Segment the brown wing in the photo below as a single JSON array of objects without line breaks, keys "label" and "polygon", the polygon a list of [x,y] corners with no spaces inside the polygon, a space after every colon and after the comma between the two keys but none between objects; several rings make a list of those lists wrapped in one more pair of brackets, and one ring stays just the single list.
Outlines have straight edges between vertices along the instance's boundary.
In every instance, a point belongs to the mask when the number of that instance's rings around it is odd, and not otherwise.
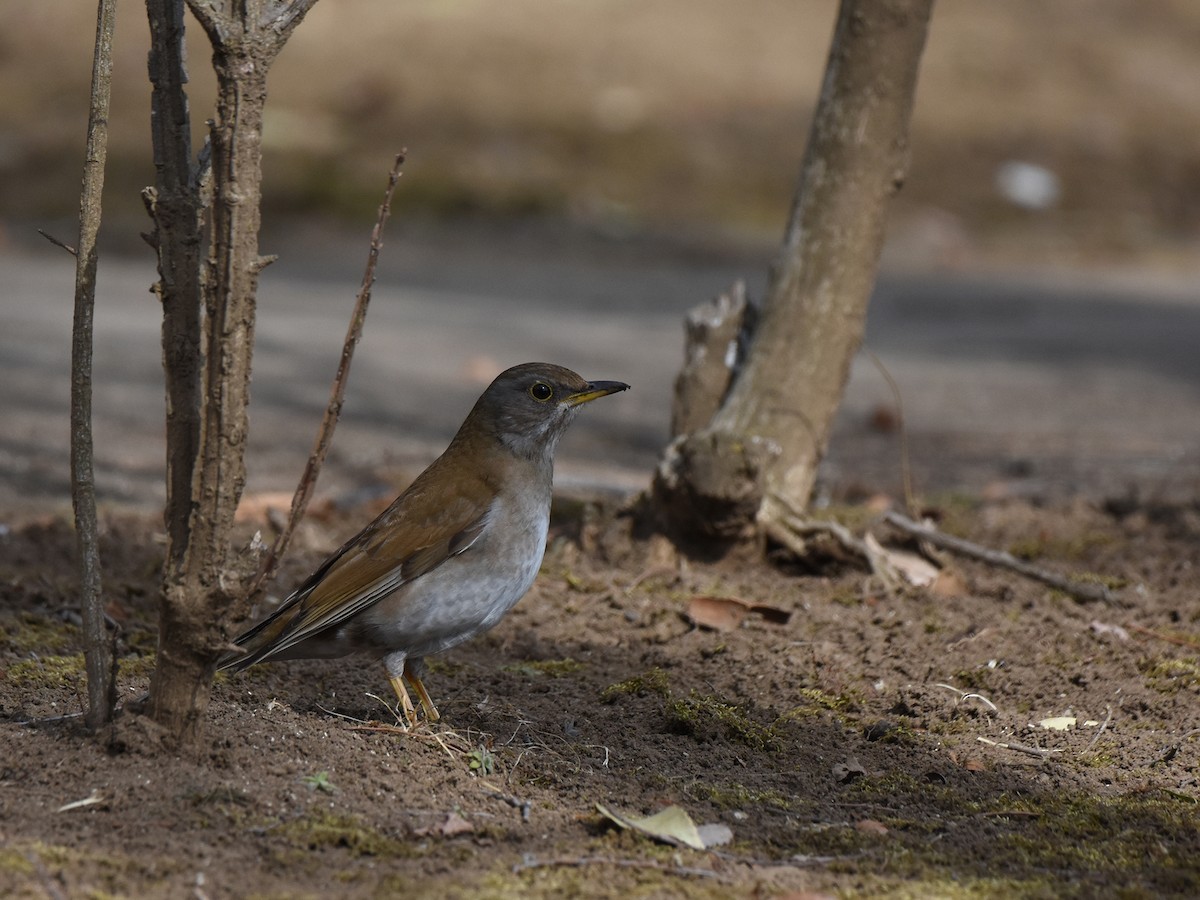
[{"label": "brown wing", "polygon": [[330,557],[271,616],[236,638],[244,652],[222,660],[222,667],[240,669],[276,655],[314,635],[345,622],[384,597],[470,547],[487,527],[493,495],[476,475],[456,482],[454,495],[448,499],[442,489],[432,493],[428,488],[432,467],[373,522]]}]

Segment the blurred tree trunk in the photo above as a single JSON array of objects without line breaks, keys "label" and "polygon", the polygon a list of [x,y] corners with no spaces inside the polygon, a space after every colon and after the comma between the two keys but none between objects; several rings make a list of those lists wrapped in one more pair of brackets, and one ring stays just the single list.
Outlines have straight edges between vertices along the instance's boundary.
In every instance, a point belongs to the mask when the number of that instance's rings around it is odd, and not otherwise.
[{"label": "blurred tree trunk", "polygon": [[167,369],[169,440],[168,546],[161,602],[157,663],[151,682],[149,712],[172,743],[184,747],[197,743],[218,658],[225,642],[222,622],[232,603],[242,595],[242,579],[231,543],[235,511],[244,486],[247,413],[259,272],[271,261],[258,255],[262,172],[262,126],[268,69],[314,0],[188,0],[189,7],[210,38],[219,92],[207,148],[211,156],[210,248],[201,270],[198,248],[201,170],[180,164],[179,153],[189,140],[182,60],[182,11],[179,0],[146,0],[159,71],[153,74],[157,184],[152,210],[157,225],[161,293],[164,305],[164,363]]},{"label": "blurred tree trunk", "polygon": [[908,130],[920,62],[932,9],[932,0],[843,0],[786,233],[746,356],[708,426],[675,439],[664,454],[655,482],[656,506],[673,536],[721,547],[754,539],[784,504],[800,510],[807,505],[854,355],[860,345],[883,240],[888,201],[901,185],[908,164]]}]

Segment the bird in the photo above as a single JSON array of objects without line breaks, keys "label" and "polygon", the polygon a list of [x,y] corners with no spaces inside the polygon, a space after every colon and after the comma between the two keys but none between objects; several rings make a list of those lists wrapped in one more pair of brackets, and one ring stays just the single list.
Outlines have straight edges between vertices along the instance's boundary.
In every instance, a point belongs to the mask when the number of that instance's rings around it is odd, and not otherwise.
[{"label": "bird", "polygon": [[414,689],[428,722],[441,718],[424,684],[424,658],[449,649],[495,626],[532,586],[544,555],[550,515],[554,455],[560,439],[583,404],[630,388],[621,381],[588,381],[570,369],[549,363],[526,363],[505,370],[484,390],[443,453],[375,519],[330,556],[269,615],[234,639],[235,648],[220,659],[219,668],[238,672],[258,662],[304,658],[335,658],[363,652],[381,658],[407,727],[417,724],[416,710],[404,682]]}]

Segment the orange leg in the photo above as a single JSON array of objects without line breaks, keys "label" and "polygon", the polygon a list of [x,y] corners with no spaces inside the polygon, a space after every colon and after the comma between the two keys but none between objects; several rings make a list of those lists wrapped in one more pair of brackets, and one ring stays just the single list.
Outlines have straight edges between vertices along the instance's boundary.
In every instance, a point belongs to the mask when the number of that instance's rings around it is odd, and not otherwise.
[{"label": "orange leg", "polygon": [[[416,693],[429,722],[435,722],[439,720],[440,716],[431,698],[420,677],[411,665],[406,660],[403,676]],[[411,709],[411,701],[409,703]]]},{"label": "orange leg", "polygon": [[[389,674],[389,680],[399,701],[400,705],[407,727],[413,727],[416,723],[415,709],[401,676]],[[418,693],[423,705],[426,704],[423,685]]]}]

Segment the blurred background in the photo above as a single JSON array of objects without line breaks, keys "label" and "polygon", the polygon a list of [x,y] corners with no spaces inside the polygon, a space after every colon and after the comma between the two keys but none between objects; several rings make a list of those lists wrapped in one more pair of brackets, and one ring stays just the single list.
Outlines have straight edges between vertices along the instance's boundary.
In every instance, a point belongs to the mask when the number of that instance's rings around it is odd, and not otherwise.
[{"label": "blurred background", "polygon": [[[411,151],[402,201],[407,215],[551,218],[602,229],[777,237],[785,219],[837,8],[833,0],[750,0],[737,4],[712,0],[511,0],[503,5],[477,0],[327,0],[317,4],[273,68],[266,126],[268,211],[360,226],[371,216],[393,151]],[[1026,263],[1189,264],[1200,238],[1200,6],[1188,0],[959,0],[937,5],[923,65],[913,126],[911,174],[891,217],[910,254],[947,266],[1008,257]],[[0,207],[7,229],[75,214],[94,31],[94,9],[72,0],[0,7]],[[107,209],[140,216],[139,188],[153,180],[147,135],[146,26],[144,3],[119,2]],[[191,101],[198,140],[213,103],[206,37],[190,29]]]},{"label": "blurred background", "polygon": [[[293,445],[302,456],[322,405],[387,170],[396,150],[409,150],[380,278],[377,322],[369,321],[347,429],[406,425],[417,457],[444,439],[484,380],[506,364],[544,356],[635,383],[615,431],[578,439],[575,453],[644,473],[664,440],[671,379],[681,359],[681,313],[743,277],[759,292],[788,212],[837,8],[834,0],[589,0],[405,0],[322,0],[302,23],[272,71],[266,122],[264,251],[282,256],[263,278],[262,349],[255,393],[271,435],[286,431],[298,411],[308,416]],[[1200,5],[1190,0],[956,0],[936,5],[913,117],[911,173],[892,210],[884,269],[868,340],[901,381],[916,448],[926,450],[928,483],[947,487],[1039,475],[1072,488],[1103,470],[1107,492],[1152,471],[1160,489],[1197,476],[1200,310],[1193,284],[1200,247]],[[92,4],[48,0],[0,5],[0,262],[9,423],[0,472],[56,492],[64,422],[38,424],[40,413],[66,411],[61,357],[69,345],[70,268],[34,231],[40,226],[68,240],[75,231],[95,21]],[[133,406],[159,414],[155,311],[142,293],[153,276],[139,191],[151,181],[144,3],[122,0],[119,7],[100,299],[139,304],[98,318],[98,411],[116,421],[114,442],[130,433]],[[830,465],[886,488],[895,465],[886,386],[870,366],[856,366],[843,425]],[[214,97],[206,37],[192,26],[189,44],[193,126],[198,145]],[[146,440],[108,460],[157,484],[161,426],[146,425]],[[946,477],[938,454],[983,462]],[[53,346],[53,371],[32,364],[29,347]],[[391,460],[394,450],[361,450],[364,468]],[[140,497],[132,477],[109,482],[116,496]],[[43,293],[55,311],[49,321],[34,309]],[[407,392],[426,406],[400,410]],[[861,454],[881,453],[877,475]],[[105,374],[124,386],[106,395]]]}]

